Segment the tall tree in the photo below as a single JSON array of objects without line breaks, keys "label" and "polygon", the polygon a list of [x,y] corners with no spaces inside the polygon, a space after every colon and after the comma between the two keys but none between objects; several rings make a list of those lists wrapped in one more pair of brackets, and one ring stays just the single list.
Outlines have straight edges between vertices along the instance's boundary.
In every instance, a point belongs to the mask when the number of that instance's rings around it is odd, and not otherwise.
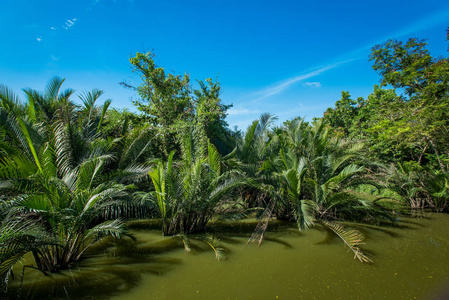
[{"label": "tall tree", "polygon": [[223,132],[227,125],[225,121],[226,111],[230,106],[221,104],[219,83],[206,78],[206,82],[198,81],[199,89],[192,89],[190,82],[190,77],[186,72],[183,76],[166,73],[164,69],[155,64],[153,52],[139,53],[129,59],[133,67],[133,71],[141,77],[141,84],[137,87],[122,82],[123,86],[133,89],[137,92],[140,99],[133,101],[134,105],[143,113],[144,119],[158,130],[162,141],[162,150],[166,156],[174,149],[179,149],[181,137],[190,131],[192,126],[205,137],[204,143],[206,143],[206,137],[212,140],[217,140],[217,137],[223,136]]},{"label": "tall tree", "polygon": [[433,58],[426,48],[427,44],[424,40],[412,38],[405,43],[395,40],[389,40],[384,43],[374,46],[370,58],[374,63],[373,68],[382,76],[381,85],[404,89],[404,105],[399,106],[389,112],[393,122],[389,125],[393,137],[404,140],[418,146],[434,156],[440,169],[447,170],[447,163],[445,159],[449,158],[448,128],[449,122],[448,114],[449,96],[449,59],[445,57]]}]

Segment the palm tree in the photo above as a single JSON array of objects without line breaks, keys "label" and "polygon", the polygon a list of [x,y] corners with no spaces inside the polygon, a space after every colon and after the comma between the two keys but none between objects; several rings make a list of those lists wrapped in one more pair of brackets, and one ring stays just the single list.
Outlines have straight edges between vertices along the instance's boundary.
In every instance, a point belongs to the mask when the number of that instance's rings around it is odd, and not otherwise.
[{"label": "palm tree", "polygon": [[[123,221],[113,219],[118,217],[118,208],[129,205],[128,187],[103,178],[103,169],[106,162],[112,158],[108,153],[102,153],[102,147],[94,147],[95,143],[91,144],[90,153],[83,160],[74,167],[62,160],[58,161],[58,157],[66,155],[58,155],[57,151],[53,150],[52,143],[42,141],[39,147],[33,142],[25,125],[22,132],[26,137],[27,143],[22,155],[13,155],[0,161],[0,176],[3,182],[3,186],[15,191],[16,197],[10,197],[10,209],[23,217],[38,217],[43,227],[47,229],[49,235],[57,241],[58,245],[48,246],[33,252],[38,268],[47,271],[54,271],[68,267],[72,262],[77,261],[89,246],[106,235],[110,235],[118,237],[126,231]],[[29,158],[34,157],[34,161]]]},{"label": "palm tree", "polygon": [[22,116],[12,114],[10,110],[0,110],[4,117],[0,119],[0,128],[9,132],[9,138],[16,143],[9,143],[2,150],[7,154],[0,159],[0,177],[2,189],[8,197],[9,211],[26,219],[37,219],[39,223],[56,243],[32,251],[38,268],[45,271],[55,271],[69,267],[71,263],[78,261],[92,243],[96,242],[106,236],[118,237],[126,232],[126,226],[119,217],[133,208],[129,194],[130,186],[116,183],[113,177],[105,175],[105,165],[114,158],[110,153],[110,143],[99,138],[99,129],[108,103],[101,109],[96,108],[95,102],[102,93],[98,89],[81,97],[86,107],[82,111],[70,101],[71,89],[60,95],[59,90],[63,81],[56,78],[50,82],[45,93],[28,90],[29,107],[37,103],[37,114]]},{"label": "palm tree", "polygon": [[413,161],[408,162],[400,162],[387,168],[385,173],[386,177],[384,181],[389,188],[394,191],[404,199],[412,209],[421,209],[429,206],[432,210],[440,212],[447,210],[449,206],[449,173],[439,170],[429,170]]},{"label": "palm tree", "polygon": [[358,152],[364,145],[351,143],[331,137],[328,130],[321,120],[317,122],[312,126],[308,126],[301,118],[289,123],[283,130],[277,130],[281,147],[277,157],[267,159],[262,165],[266,175],[252,180],[253,185],[267,195],[270,200],[266,206],[262,218],[250,240],[257,240],[261,242],[269,221],[274,214],[278,219],[296,220],[299,230],[305,230],[318,222],[333,232],[349,246],[359,260],[365,262],[371,261],[360,250],[358,246],[362,240],[361,234],[356,231],[345,231],[342,226],[334,222],[343,219],[350,219],[354,216],[376,216],[383,211],[377,207],[374,200],[364,198],[361,193],[356,193],[355,188],[363,181],[361,177],[364,168],[355,164]]},{"label": "palm tree", "polygon": [[198,146],[202,144],[197,142],[190,136],[186,136],[182,144],[182,159],[178,162],[173,161],[174,151],[170,154],[167,162],[158,161],[156,166],[149,173],[155,188],[152,192],[138,194],[140,198],[152,201],[162,221],[162,231],[164,235],[185,234],[195,233],[204,231],[208,222],[212,217],[217,207],[221,202],[226,200],[226,195],[233,189],[241,185],[241,181],[235,178],[231,172],[221,172],[221,156],[213,145],[208,142],[206,150]]},{"label": "palm tree", "polygon": [[228,155],[229,159],[227,161],[231,168],[239,170],[249,181],[246,185],[242,186],[239,190],[241,200],[248,209],[263,206],[266,199],[265,194],[260,191],[254,184],[249,182],[254,181],[260,182],[264,178],[266,168],[263,164],[271,157],[277,153],[277,136],[271,132],[271,128],[274,122],[277,118],[273,115],[265,113],[250,124],[242,138],[237,140],[235,151]]},{"label": "palm tree", "polygon": [[29,88],[24,89],[28,101],[27,106],[28,107],[27,114],[32,121],[41,120],[47,124],[51,124],[55,117],[57,112],[63,106],[69,107],[75,104],[69,99],[76,91],[72,89],[61,90],[65,79],[55,76],[49,80],[43,93]]}]

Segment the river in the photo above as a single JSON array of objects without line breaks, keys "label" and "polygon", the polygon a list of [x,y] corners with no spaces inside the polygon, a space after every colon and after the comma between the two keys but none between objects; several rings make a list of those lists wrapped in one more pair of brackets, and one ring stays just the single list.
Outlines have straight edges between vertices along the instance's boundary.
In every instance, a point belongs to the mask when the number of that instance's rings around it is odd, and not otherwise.
[{"label": "river", "polygon": [[[23,299],[110,299],[118,300],[137,299],[346,299],[449,299],[449,214],[429,214],[420,218],[401,218],[397,227],[387,226],[380,227],[343,224],[348,228],[360,229],[366,239],[362,248],[374,262],[369,264],[359,262],[338,238],[319,225],[304,232],[299,232],[293,223],[274,222],[270,224],[263,243],[245,245],[256,225],[255,220],[216,224],[213,229],[227,255],[227,260],[217,261],[211,248],[203,242],[191,240],[191,252],[186,253],[179,238],[162,237],[156,222],[138,221],[129,223],[137,242],[125,237],[120,240],[107,239],[91,250],[79,264],[70,270],[46,276],[35,270],[26,269],[21,295]],[[16,280],[12,283],[9,292],[12,299],[19,293],[20,276],[19,265],[16,269]],[[24,264],[32,264],[31,257],[26,257]]]}]

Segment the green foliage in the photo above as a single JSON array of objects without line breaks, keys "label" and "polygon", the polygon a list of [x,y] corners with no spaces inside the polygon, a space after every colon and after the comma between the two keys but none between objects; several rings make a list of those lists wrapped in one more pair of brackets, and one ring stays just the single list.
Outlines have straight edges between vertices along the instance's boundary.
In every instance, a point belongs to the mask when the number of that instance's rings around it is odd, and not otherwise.
[{"label": "green foliage", "polygon": [[204,231],[208,222],[212,217],[219,203],[228,200],[227,194],[242,183],[229,172],[221,172],[221,164],[222,158],[214,146],[209,143],[205,150],[194,136],[187,136],[183,142],[181,161],[174,162],[174,152],[170,153],[167,162],[160,161],[150,170],[149,175],[153,183],[155,190],[148,193],[138,193],[137,195],[140,199],[149,201],[154,204],[162,223],[162,231],[164,235],[185,234],[195,233]]},{"label": "green foliage", "polygon": [[[141,115],[109,108],[111,100],[98,104],[103,92],[96,89],[79,95],[82,105],[72,102],[73,89],[62,90],[64,79],[57,77],[51,79],[43,92],[25,88],[25,103],[4,85],[0,86],[0,277],[4,288],[14,266],[26,253],[31,252],[37,269],[53,272],[69,267],[80,259],[91,245],[109,236],[117,238],[127,234],[125,218],[160,218],[163,234],[181,238],[188,252],[190,239],[201,240],[211,247],[219,260],[225,258],[216,238],[191,235],[205,232],[209,222],[216,213],[219,219],[247,217],[250,212],[257,212],[260,221],[249,241],[261,241],[271,219],[294,221],[301,231],[320,223],[341,239],[361,262],[372,262],[359,248],[363,238],[359,231],[346,231],[338,222],[347,220],[361,222],[394,221],[394,216],[402,211],[404,202],[413,208],[429,207],[436,211],[447,211],[449,206],[448,143],[449,59],[431,57],[424,41],[412,39],[405,43],[392,39],[372,49],[373,68],[382,76],[381,82],[366,99],[353,100],[348,92],[342,92],[341,99],[320,118],[309,124],[298,118],[273,128],[275,116],[265,113],[251,124],[245,132],[228,130],[225,118],[230,105],[222,104],[220,82],[209,78],[192,86],[189,75],[174,75],[155,65],[153,53],[138,53],[129,60],[142,82],[136,87],[121,83],[137,92],[139,99],[133,102]],[[395,89],[403,90],[405,94],[398,94]]]},{"label": "green foliage", "polygon": [[290,122],[286,123],[285,127],[276,129],[276,139],[271,138],[271,145],[278,144],[271,149],[279,151],[258,159],[263,159],[249,184],[263,193],[260,198],[265,199],[265,209],[261,216],[260,221],[249,241],[262,240],[270,219],[274,216],[278,219],[294,220],[298,225],[299,230],[304,230],[315,225],[317,221],[326,225],[349,246],[360,261],[367,262],[371,261],[360,251],[357,245],[361,242],[361,234],[355,231],[347,232],[332,221],[337,220],[354,220],[368,222],[389,217],[388,210],[376,203],[380,199],[376,197],[370,197],[362,192],[356,192],[360,184],[369,182],[368,177],[364,178],[366,172],[365,168],[355,163],[363,161],[360,154],[364,147],[362,143],[353,142],[331,134],[323,120],[319,120],[311,126],[299,118]]},{"label": "green foliage", "polygon": [[233,105],[228,105],[222,104],[220,97],[221,89],[220,85],[218,81],[213,82],[209,77],[205,81],[198,81],[198,83],[200,88],[193,90],[193,98],[195,115],[194,120],[194,127],[203,135],[205,139],[209,139],[213,144],[218,146],[222,153],[228,153],[232,146],[229,141],[230,137],[230,134],[227,128],[228,125],[225,120],[227,114],[227,110]]},{"label": "green foliage", "polygon": [[[360,99],[356,101],[350,99],[347,92],[342,92],[342,99],[336,102],[335,108],[329,108],[326,112],[324,118],[333,129],[348,137],[355,137],[365,140],[370,147],[371,157],[395,163],[402,161],[415,161],[422,165],[445,172],[448,166],[446,159],[449,155],[447,126],[448,122],[447,108],[449,103],[449,60],[445,57],[433,58],[426,48],[427,42],[412,38],[405,43],[395,40],[389,40],[373,47],[370,59],[373,63],[373,69],[381,75],[381,86],[374,86],[374,91],[366,100]],[[381,89],[387,85],[404,91],[404,95],[398,95],[394,89]]]},{"label": "green foliage", "polygon": [[[387,83],[395,88],[403,88],[407,97],[400,105],[391,108],[389,115],[385,115],[385,118],[391,120],[389,126],[396,133],[393,137],[403,140],[421,150],[421,154],[417,160],[421,163],[422,155],[427,152],[434,153],[442,172],[447,170],[447,165],[443,163],[442,158],[443,153],[447,155],[448,143],[446,126],[448,121],[447,108],[449,101],[449,59],[441,57],[435,60],[426,48],[427,42],[411,38],[404,45],[401,41],[390,40],[373,48],[371,58],[374,62],[373,68],[383,77],[381,83],[384,87]],[[416,160],[416,156],[411,159]]]},{"label": "green foliage", "polygon": [[415,208],[420,208],[429,207],[438,212],[444,211],[449,208],[449,203],[448,184],[449,174],[440,170],[428,170],[422,166],[413,161],[407,162],[400,162],[395,165],[390,166],[387,173],[387,180],[389,187],[409,202],[410,207]]},{"label": "green foliage", "polygon": [[[27,252],[34,251],[39,251],[41,248],[55,243],[47,234],[43,228],[39,226],[37,222],[33,220],[28,220],[20,216],[3,215],[0,225],[0,287],[2,290],[6,290],[8,281],[13,272],[13,267]],[[2,214],[8,213],[8,211],[3,210]],[[3,204],[2,210],[6,208]]]},{"label": "green foliage", "polygon": [[363,102],[363,98],[360,98],[356,101],[351,99],[349,92],[343,90],[342,94],[341,99],[335,103],[335,108],[328,108],[324,114],[324,118],[327,122],[327,123],[345,136],[349,136],[350,129],[361,108]]},{"label": "green foliage", "polygon": [[[131,187],[118,183],[118,178],[107,174],[105,166],[113,160],[110,144],[99,136],[110,101],[98,107],[96,102],[103,92],[96,89],[80,96],[84,106],[77,107],[69,98],[73,90],[61,93],[59,91],[64,80],[54,77],[47,86],[47,90],[43,93],[28,89],[26,92],[29,102],[35,105],[34,109],[27,110],[30,116],[19,115],[9,107],[0,107],[0,127],[7,133],[0,161],[0,194],[7,197],[6,208],[2,221],[5,226],[17,226],[8,221],[12,216],[33,232],[39,229],[41,237],[47,237],[46,241],[36,239],[18,227],[14,247],[17,251],[16,260],[8,260],[10,267],[27,252],[32,251],[37,269],[52,272],[67,268],[74,262],[78,261],[87,249],[94,243],[107,236],[118,237],[127,233],[125,223],[118,217],[127,217],[136,207],[131,201],[129,191]],[[9,239],[0,247],[0,251],[6,251],[11,243]],[[19,243],[22,238],[30,242],[28,247]]]},{"label": "green foliage", "polygon": [[[209,77],[206,82],[198,81],[199,89],[191,89],[189,74],[179,75],[167,74],[163,68],[156,65],[154,61],[154,53],[139,53],[129,59],[133,67],[133,71],[139,75],[142,83],[137,87],[122,83],[126,87],[134,89],[141,99],[132,102],[143,114],[145,119],[157,130],[161,138],[162,150],[167,158],[169,151],[179,150],[181,137],[192,130],[196,130],[198,136],[202,136],[203,144],[208,139],[216,142],[225,138],[228,134],[225,118],[227,109],[232,106],[222,104],[220,97],[220,86],[217,81],[213,82]],[[223,147],[228,148],[225,143]]]}]

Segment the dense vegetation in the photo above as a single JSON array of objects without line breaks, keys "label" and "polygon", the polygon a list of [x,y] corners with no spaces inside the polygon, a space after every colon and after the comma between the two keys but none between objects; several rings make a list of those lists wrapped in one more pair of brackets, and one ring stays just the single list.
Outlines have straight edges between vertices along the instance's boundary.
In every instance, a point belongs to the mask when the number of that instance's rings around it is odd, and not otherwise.
[{"label": "dense vegetation", "polygon": [[447,211],[449,203],[448,142],[449,58],[431,58],[424,41],[410,39],[407,43],[391,40],[374,47],[370,58],[383,80],[366,99],[353,100],[348,92],[342,92],[342,98],[320,118],[309,123],[300,118],[293,119],[278,127],[274,127],[275,116],[264,114],[243,132],[229,130],[225,120],[227,108],[220,100],[220,84],[210,79],[199,81],[196,89],[191,86],[189,76],[166,74],[164,69],[156,66],[152,53],[138,53],[129,60],[141,80],[140,86],[123,85],[136,91],[141,99],[134,102],[140,113],[110,109],[110,99],[98,106],[102,91],[96,90],[80,94],[81,106],[74,103],[75,90],[63,89],[64,80],[58,77],[52,78],[43,92],[25,88],[25,102],[4,85],[0,86],[0,270],[2,289],[6,288],[14,266],[26,253],[31,253],[35,263],[31,267],[46,273],[69,268],[80,259],[91,245],[107,237],[132,237],[127,230],[126,220],[159,218],[162,234],[181,238],[188,250],[190,238],[200,239],[210,245],[220,259],[223,255],[215,237],[207,235],[210,220],[240,219],[253,214],[260,221],[249,241],[261,242],[270,220],[275,219],[296,222],[299,230],[304,230],[317,224],[336,234],[362,263],[372,260],[359,249],[362,238],[361,232],[345,230],[339,221],[350,221],[370,223],[395,222],[397,215],[418,208],[428,208],[440,212]]}]

